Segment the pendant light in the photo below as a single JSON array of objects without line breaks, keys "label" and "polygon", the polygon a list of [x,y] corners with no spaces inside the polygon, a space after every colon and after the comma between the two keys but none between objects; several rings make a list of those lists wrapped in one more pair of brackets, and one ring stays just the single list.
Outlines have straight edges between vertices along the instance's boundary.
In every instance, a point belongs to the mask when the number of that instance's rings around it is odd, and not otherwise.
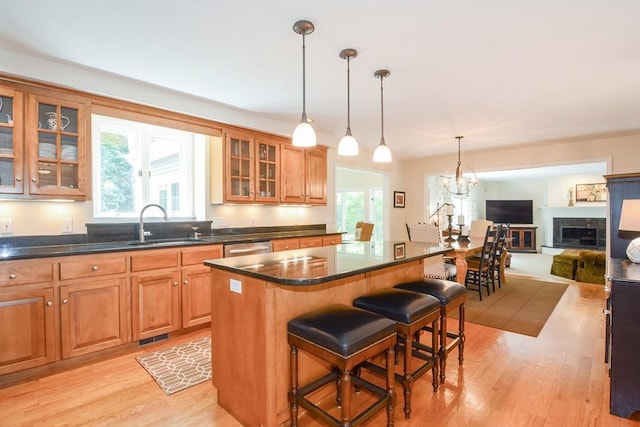
[{"label": "pendant light", "polygon": [[383,90],[383,78],[390,76],[390,71],[385,69],[377,70],[373,75],[380,78],[381,107],[381,138],[380,143],[374,152],[373,157],[374,162],[386,163],[391,162],[392,156],[390,150],[386,144],[384,138],[384,113]]},{"label": "pendant light", "polygon": [[350,59],[357,57],[357,50],[349,48],[341,51],[339,55],[341,59],[346,59],[347,63],[347,126],[345,135],[341,139],[338,145],[338,154],[345,156],[357,156],[359,151],[357,140],[351,135],[350,120]]},{"label": "pendant light", "polygon": [[303,80],[303,108],[301,120],[300,122],[293,132],[292,142],[293,146],[304,147],[316,146],[316,135],[314,130],[307,118],[306,112],[305,71],[305,36],[312,33],[315,29],[314,25],[310,21],[300,20],[294,24],[293,29],[295,33],[302,35],[303,42],[302,46],[303,56]]},{"label": "pendant light", "polygon": [[[448,173],[445,176],[444,185],[446,190],[451,193],[460,196],[467,195],[474,189],[477,184],[477,178],[474,170],[468,167],[468,171],[463,171],[463,166],[461,160],[461,154],[460,143],[463,136],[456,136],[458,147],[457,165],[455,171],[455,175],[453,178],[453,182],[451,182],[451,178]],[[470,178],[465,178],[465,175]]]}]

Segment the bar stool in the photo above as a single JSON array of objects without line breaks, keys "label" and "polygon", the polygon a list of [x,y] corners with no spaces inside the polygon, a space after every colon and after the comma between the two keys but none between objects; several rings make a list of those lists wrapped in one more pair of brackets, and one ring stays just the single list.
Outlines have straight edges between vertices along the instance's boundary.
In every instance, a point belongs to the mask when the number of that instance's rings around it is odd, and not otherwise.
[{"label": "bar stool", "polygon": [[[453,281],[429,278],[424,278],[417,281],[400,284],[394,287],[397,289],[402,289],[432,296],[438,299],[440,303],[440,346],[438,351],[440,364],[440,379],[441,383],[445,383],[446,371],[446,363],[447,355],[457,347],[459,352],[458,356],[459,364],[462,365],[464,358],[464,348],[465,336],[464,332],[465,314],[466,290],[465,286]],[[457,334],[447,330],[447,315],[457,308],[459,309],[458,330]],[[429,331],[428,327],[423,329]]]},{"label": "bar stool", "polygon": [[[396,322],[398,341],[397,352],[404,352],[404,360],[403,375],[393,373],[397,381],[402,384],[404,391],[404,412],[406,418],[410,418],[411,410],[411,394],[413,382],[419,378],[431,368],[433,377],[432,382],[434,392],[438,391],[438,356],[436,352],[427,353],[414,346],[414,336],[426,327],[430,327],[432,331],[432,348],[438,348],[438,322],[440,311],[440,301],[434,297],[404,290],[390,288],[388,289],[381,289],[357,298],[353,302],[354,306],[382,315]],[[371,362],[365,362],[362,366],[379,374],[386,374],[385,370]],[[421,359],[422,363],[413,370],[413,357]]]},{"label": "bar stool", "polygon": [[[397,336],[395,323],[389,319],[371,312],[342,304],[335,304],[298,316],[288,322],[288,342],[290,346],[290,381],[291,389],[289,394],[291,426],[298,427],[298,405],[302,406],[310,415],[318,417],[325,424],[335,426],[356,426],[362,424],[386,407],[387,411],[387,426],[394,426],[394,408],[396,397],[393,387],[394,382],[393,373],[394,347]],[[301,387],[298,386],[298,350],[302,350],[334,366],[332,372]],[[388,372],[385,389],[351,374],[353,369],[367,360],[385,353]],[[337,382],[337,402],[340,407],[340,421],[324,409],[310,401],[306,396],[333,381]],[[350,387],[352,382],[378,396],[377,400],[356,415],[351,416],[351,392]]]}]

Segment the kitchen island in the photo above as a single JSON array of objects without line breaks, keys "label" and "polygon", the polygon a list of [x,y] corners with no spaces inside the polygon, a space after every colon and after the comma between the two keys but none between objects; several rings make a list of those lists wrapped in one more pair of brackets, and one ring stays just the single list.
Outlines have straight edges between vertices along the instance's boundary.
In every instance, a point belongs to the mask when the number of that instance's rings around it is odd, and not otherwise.
[{"label": "kitchen island", "polygon": [[[332,303],[351,304],[353,299],[376,289],[392,287],[399,283],[423,277],[425,258],[445,253],[445,247],[420,245],[413,242],[385,242],[379,246],[371,246],[371,242],[350,242],[334,246],[271,253],[205,261],[205,265],[212,267],[212,359],[213,383],[218,393],[218,403],[246,426],[279,426],[288,422],[289,360],[289,349],[287,341],[287,322],[294,317]],[[299,368],[301,384],[323,373],[326,368],[305,354],[300,354]]]}]

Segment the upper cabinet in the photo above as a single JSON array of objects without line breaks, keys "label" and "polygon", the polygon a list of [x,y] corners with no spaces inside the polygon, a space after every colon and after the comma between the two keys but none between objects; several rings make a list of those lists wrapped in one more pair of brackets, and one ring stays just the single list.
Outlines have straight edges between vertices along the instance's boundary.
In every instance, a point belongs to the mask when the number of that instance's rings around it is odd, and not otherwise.
[{"label": "upper cabinet", "polygon": [[23,129],[23,93],[12,89],[0,86],[0,193],[7,194],[24,194],[24,152]]},{"label": "upper cabinet", "polygon": [[326,147],[318,146],[311,148],[302,148],[283,144],[281,148],[282,167],[281,178],[281,202],[286,203],[321,205],[326,205],[327,201],[326,195],[327,191],[327,154]]},{"label": "upper cabinet", "polygon": [[48,198],[82,200],[88,198],[88,141],[87,137],[89,100],[83,97],[66,95],[55,91],[25,86],[0,83],[0,194],[18,198]]},{"label": "upper cabinet", "polygon": [[26,142],[28,159],[29,193],[35,195],[83,197],[87,195],[88,180],[87,175],[87,104],[61,99],[36,95],[29,95],[27,104],[26,135]]},{"label": "upper cabinet", "polygon": [[279,199],[280,146],[279,142],[263,138],[255,138],[251,136],[231,133],[227,133],[225,140],[225,201],[236,202],[278,203]]}]

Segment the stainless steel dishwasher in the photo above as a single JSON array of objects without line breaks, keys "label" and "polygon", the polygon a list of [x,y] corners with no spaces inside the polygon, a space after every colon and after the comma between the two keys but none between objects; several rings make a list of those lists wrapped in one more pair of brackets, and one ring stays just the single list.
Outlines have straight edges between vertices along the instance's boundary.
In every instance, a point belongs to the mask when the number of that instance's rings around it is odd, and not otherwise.
[{"label": "stainless steel dishwasher", "polygon": [[224,257],[234,257],[238,256],[271,252],[271,245],[270,241],[260,241],[262,242],[240,243],[224,244]]}]

